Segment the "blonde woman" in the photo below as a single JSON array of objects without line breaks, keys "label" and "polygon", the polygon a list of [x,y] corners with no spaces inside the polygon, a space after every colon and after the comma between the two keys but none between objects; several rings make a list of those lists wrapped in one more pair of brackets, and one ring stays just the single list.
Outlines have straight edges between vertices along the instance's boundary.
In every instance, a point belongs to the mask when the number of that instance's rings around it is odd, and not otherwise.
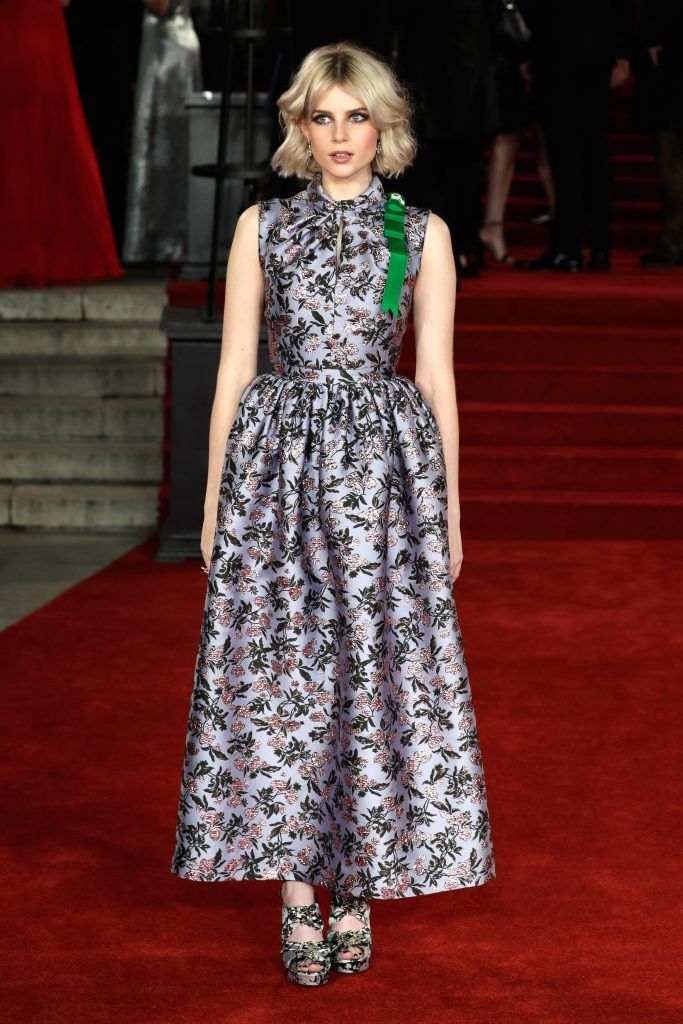
[{"label": "blonde woman", "polygon": [[[201,547],[208,583],[188,726],[172,872],[194,881],[281,880],[282,958],[290,981],[320,986],[331,972],[358,973],[370,966],[370,901],[415,896],[482,884],[496,876],[482,760],[453,589],[462,564],[458,486],[458,424],[452,350],[456,277],[446,222],[385,189],[379,177],[395,178],[415,157],[409,97],[381,58],[359,45],[343,42],[310,51],[278,102],[284,137],[271,162],[282,176],[296,175],[306,186],[291,198],[263,200],[239,217],[228,263],[223,345],[211,422],[209,470]],[[415,382],[395,371],[412,304],[418,362]],[[273,370],[256,375],[259,323],[265,309]],[[326,937],[315,884],[331,893]]]}]

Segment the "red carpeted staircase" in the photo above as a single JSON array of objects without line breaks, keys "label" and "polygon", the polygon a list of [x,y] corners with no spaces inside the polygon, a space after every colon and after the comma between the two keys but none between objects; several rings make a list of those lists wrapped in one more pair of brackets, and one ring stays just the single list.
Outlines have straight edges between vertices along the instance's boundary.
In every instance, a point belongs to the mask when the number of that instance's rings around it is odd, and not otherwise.
[{"label": "red carpeted staircase", "polygon": [[[463,534],[473,537],[601,537],[642,538],[683,536],[683,335],[683,271],[638,271],[633,254],[623,254],[610,275],[567,275],[495,271],[467,284],[458,298],[455,338],[455,364],[461,435],[460,468]],[[403,351],[402,372],[411,373],[414,367],[413,338],[408,335]]]}]

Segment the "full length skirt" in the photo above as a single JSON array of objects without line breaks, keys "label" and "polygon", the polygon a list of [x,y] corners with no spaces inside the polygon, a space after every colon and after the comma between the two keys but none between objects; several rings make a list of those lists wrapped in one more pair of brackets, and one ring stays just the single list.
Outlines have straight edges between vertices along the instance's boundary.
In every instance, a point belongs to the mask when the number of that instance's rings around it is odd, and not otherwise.
[{"label": "full length skirt", "polygon": [[259,374],[244,391],[227,441],[215,535],[191,703],[171,872],[198,881],[292,878],[375,898],[394,898],[478,885],[496,876],[479,739],[450,575],[444,457],[437,421],[417,386],[405,376],[383,376],[371,385],[303,369],[285,375]]}]

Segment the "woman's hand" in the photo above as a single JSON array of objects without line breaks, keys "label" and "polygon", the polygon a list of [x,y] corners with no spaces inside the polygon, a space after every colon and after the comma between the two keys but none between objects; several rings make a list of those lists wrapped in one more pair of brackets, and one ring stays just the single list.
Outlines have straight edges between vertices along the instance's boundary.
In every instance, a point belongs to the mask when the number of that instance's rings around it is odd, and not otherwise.
[{"label": "woman's hand", "polygon": [[449,516],[448,523],[449,546],[450,556],[450,567],[451,583],[453,584],[459,576],[463,560],[463,556],[459,514],[456,516]]},{"label": "woman's hand", "polygon": [[617,88],[624,84],[628,79],[630,75],[630,64],[628,60],[624,58],[618,58],[612,69],[610,84],[611,88]]},{"label": "woman's hand", "polygon": [[204,564],[204,568],[208,570],[210,566],[215,536],[216,529],[217,509],[210,513],[205,510],[204,518],[201,535],[200,545],[201,553]]}]

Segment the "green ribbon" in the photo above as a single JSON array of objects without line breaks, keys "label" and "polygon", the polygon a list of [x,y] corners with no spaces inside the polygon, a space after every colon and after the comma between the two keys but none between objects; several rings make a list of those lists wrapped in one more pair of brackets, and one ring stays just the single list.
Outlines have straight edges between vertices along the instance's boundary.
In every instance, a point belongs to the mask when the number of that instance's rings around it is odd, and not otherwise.
[{"label": "green ribbon", "polygon": [[383,312],[391,311],[398,317],[400,296],[408,260],[408,254],[404,228],[405,208],[405,199],[399,192],[390,192],[387,197],[384,214],[384,234],[387,239],[390,252],[390,257],[381,308]]}]

